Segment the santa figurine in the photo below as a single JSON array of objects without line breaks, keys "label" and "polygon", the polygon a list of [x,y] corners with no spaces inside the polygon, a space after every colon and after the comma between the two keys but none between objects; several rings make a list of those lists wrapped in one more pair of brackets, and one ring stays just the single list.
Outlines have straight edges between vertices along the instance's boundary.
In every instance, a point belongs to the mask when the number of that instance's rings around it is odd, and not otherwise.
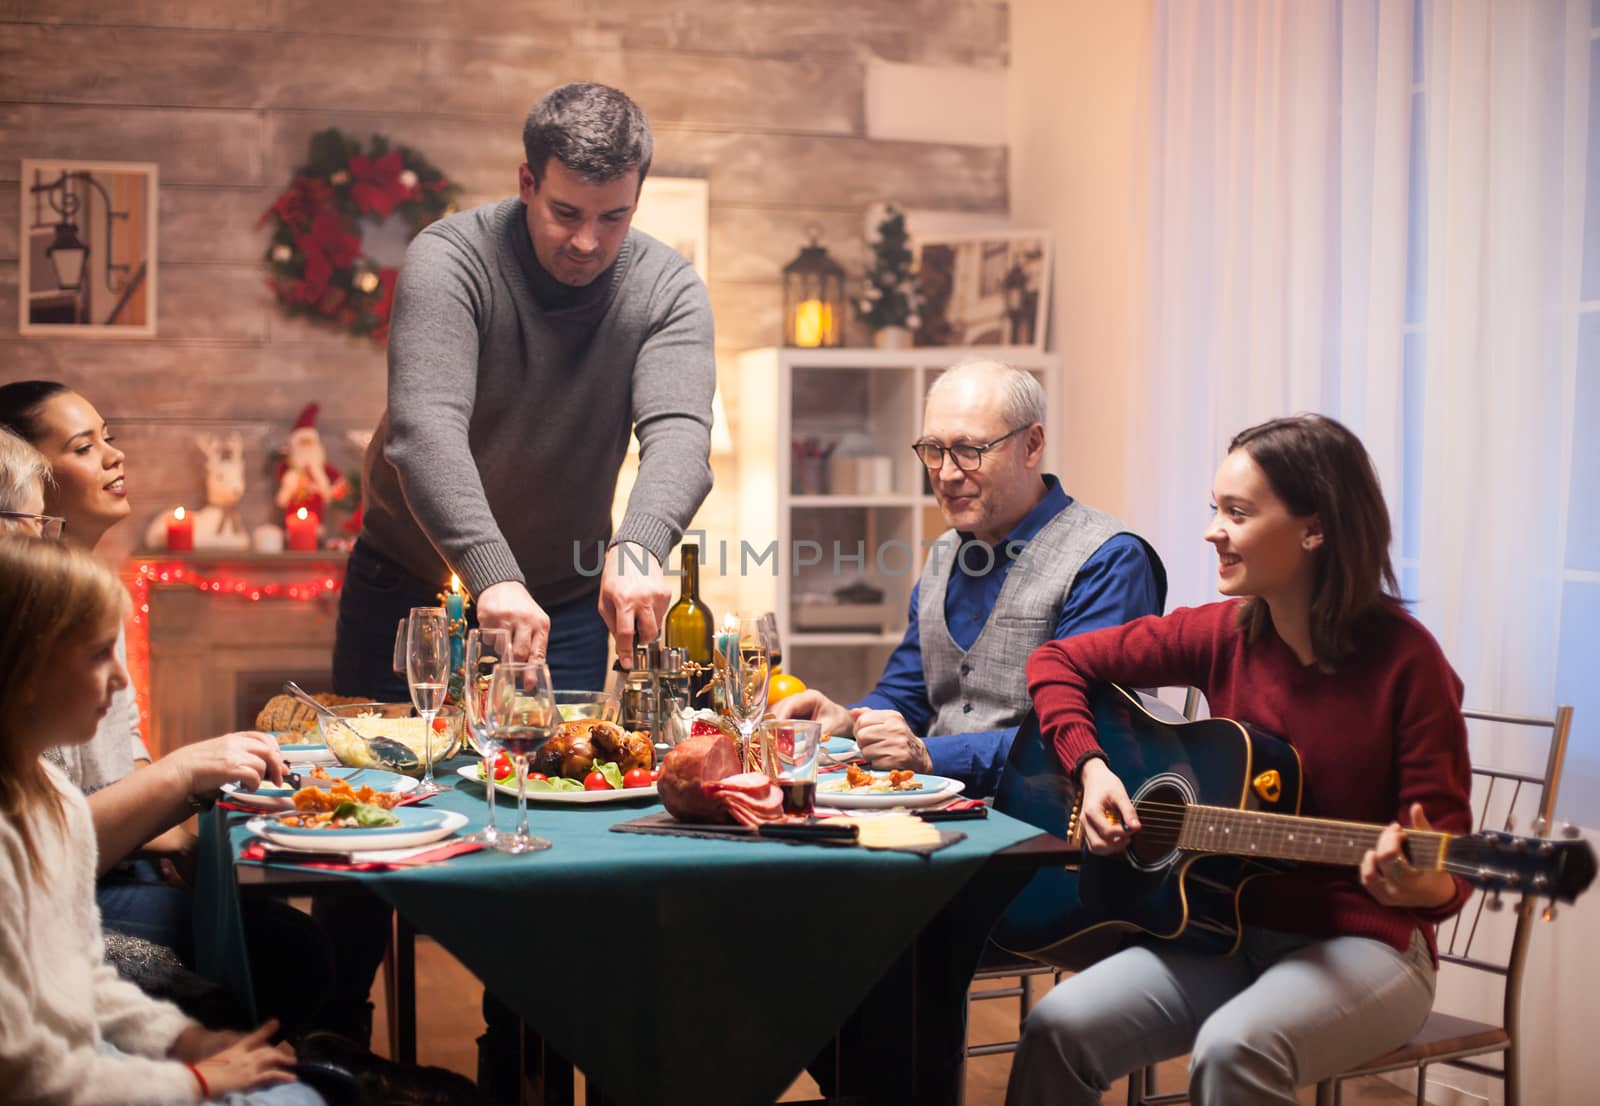
[{"label": "santa figurine", "polygon": [[284,460],[278,466],[277,506],[287,514],[303,507],[319,518],[325,518],[328,503],[343,498],[350,490],[340,470],[327,462],[326,453],[315,425],[320,406],[314,402],[306,405],[291,430]]}]

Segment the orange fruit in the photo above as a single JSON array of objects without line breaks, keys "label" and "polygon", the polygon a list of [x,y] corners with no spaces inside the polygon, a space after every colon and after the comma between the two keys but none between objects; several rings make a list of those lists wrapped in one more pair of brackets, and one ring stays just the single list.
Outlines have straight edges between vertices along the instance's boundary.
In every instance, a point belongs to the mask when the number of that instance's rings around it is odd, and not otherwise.
[{"label": "orange fruit", "polygon": [[806,685],[798,678],[787,673],[777,672],[770,677],[768,691],[768,704],[774,703],[789,696],[806,690]]}]

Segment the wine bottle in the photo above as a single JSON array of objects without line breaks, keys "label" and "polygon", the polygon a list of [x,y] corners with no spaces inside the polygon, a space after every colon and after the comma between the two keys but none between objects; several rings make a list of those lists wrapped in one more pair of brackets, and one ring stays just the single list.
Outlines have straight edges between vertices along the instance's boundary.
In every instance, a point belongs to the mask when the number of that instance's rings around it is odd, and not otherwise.
[{"label": "wine bottle", "polygon": [[691,704],[697,708],[710,706],[711,687],[715,682],[712,673],[713,651],[713,620],[711,611],[698,595],[698,545],[686,543],[681,546],[682,590],[680,596],[666,614],[665,645],[669,648],[683,648],[688,661],[705,669],[690,678]]}]

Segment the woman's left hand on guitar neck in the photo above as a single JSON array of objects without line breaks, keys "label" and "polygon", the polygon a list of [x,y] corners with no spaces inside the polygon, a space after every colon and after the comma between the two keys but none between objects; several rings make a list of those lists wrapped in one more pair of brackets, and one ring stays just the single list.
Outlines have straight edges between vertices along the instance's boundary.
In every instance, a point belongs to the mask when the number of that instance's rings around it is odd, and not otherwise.
[{"label": "woman's left hand on guitar neck", "polygon": [[[1410,865],[1401,850],[1406,831],[1395,821],[1383,830],[1375,848],[1366,852],[1360,863],[1360,883],[1379,904],[1399,908],[1427,908],[1441,905],[1455,895],[1455,881],[1448,873],[1436,870],[1422,870]],[[1413,803],[1410,810],[1411,829],[1431,830],[1420,803]]]}]

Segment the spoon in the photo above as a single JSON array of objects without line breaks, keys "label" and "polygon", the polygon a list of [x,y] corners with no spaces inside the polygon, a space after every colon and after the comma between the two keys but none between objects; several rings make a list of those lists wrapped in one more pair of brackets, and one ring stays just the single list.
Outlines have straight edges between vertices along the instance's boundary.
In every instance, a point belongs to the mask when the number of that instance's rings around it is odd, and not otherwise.
[{"label": "spoon", "polygon": [[309,695],[294,680],[287,680],[283,686],[285,692],[315,710],[320,716],[335,721],[364,745],[380,763],[398,772],[409,774],[422,767],[420,760],[412,750],[400,742],[388,738],[376,737],[369,738],[362,734],[345,719]]}]

